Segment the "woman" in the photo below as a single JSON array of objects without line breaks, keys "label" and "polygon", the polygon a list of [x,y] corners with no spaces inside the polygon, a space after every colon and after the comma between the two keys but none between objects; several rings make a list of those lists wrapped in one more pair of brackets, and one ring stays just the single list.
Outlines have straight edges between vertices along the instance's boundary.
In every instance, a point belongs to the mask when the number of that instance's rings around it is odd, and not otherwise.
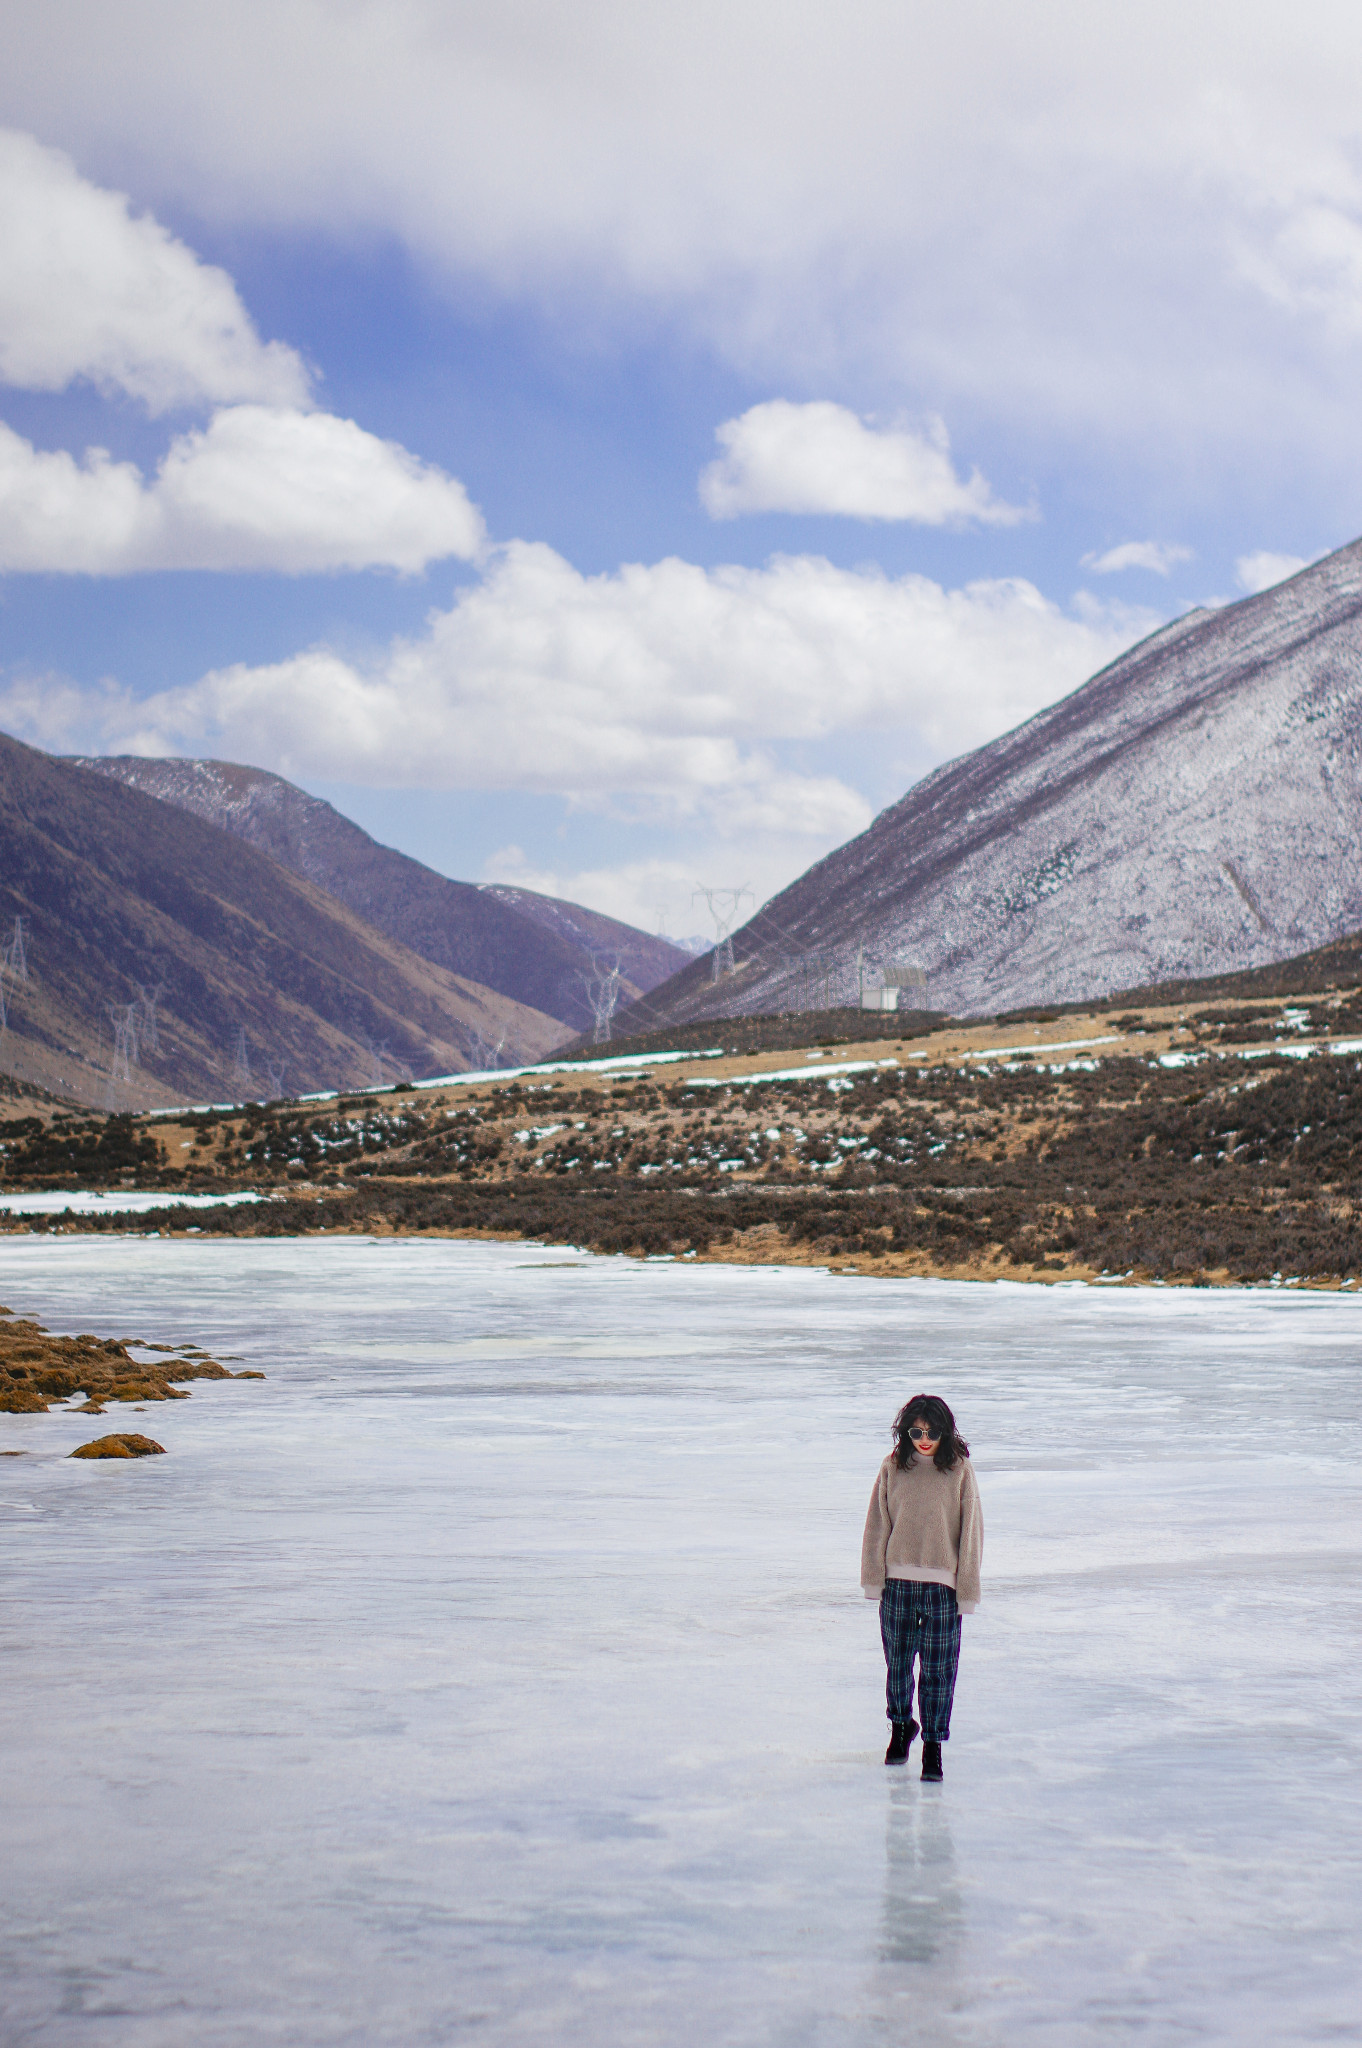
[{"label": "woman", "polygon": [[893,1727],[885,1765],[904,1765],[919,1723],[912,1717],[915,1658],[918,1664],[918,1700],[923,1732],[922,1780],[939,1782],[943,1776],[941,1745],[947,1740],[960,1646],[960,1614],[973,1612],[979,1601],[983,1527],[979,1495],[965,1444],[947,1404],[937,1396],[918,1394],[904,1405],[894,1423],[895,1450],[882,1463],[872,1494],[863,1537],[861,1581],[866,1597],[879,1599],[881,1631],[887,1667],[887,1711]]}]

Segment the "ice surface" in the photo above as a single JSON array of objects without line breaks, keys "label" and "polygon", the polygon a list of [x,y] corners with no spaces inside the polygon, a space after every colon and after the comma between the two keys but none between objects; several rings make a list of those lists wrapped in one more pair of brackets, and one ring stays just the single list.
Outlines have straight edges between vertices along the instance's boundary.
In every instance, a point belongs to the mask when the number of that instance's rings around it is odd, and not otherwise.
[{"label": "ice surface", "polygon": [[[194,1341],[268,1372],[265,1383],[208,1383],[143,1421],[171,1455],[128,1465],[63,1461],[91,1427],[68,1413],[1,1419],[0,1512],[5,1554],[0,1800],[0,2039],[136,2048],[428,2044],[986,2044],[1338,2042],[1362,2037],[1359,1549],[1362,1545],[1362,1310],[1347,1296],[885,1283],[804,1270],[631,1263],[526,1247],[445,1242],[10,1240],[0,1246],[0,1298],[58,1328]],[[968,1620],[945,1786],[887,1770],[877,1615],[854,1583],[863,1510],[896,1403],[921,1385],[946,1391],[974,1444],[988,1527],[983,1607]]]},{"label": "ice surface", "polygon": [[10,1214],[56,1216],[66,1213],[143,1213],[154,1209],[171,1208],[199,1209],[259,1202],[263,1197],[256,1191],[244,1191],[216,1194],[193,1194],[156,1191],[73,1191],[29,1191],[0,1196],[0,1211]]},{"label": "ice surface", "polygon": [[695,1076],[686,1085],[690,1087],[730,1087],[736,1085],[823,1078],[899,1066],[899,1061],[892,1056],[882,1059],[808,1064],[776,1071],[754,1070],[745,1074],[732,1074],[718,1078]]},{"label": "ice surface", "polygon": [[[413,1084],[419,1090],[483,1083],[490,1080],[505,1082],[528,1076],[564,1073],[613,1073],[675,1063],[723,1057],[724,1047],[696,1050],[666,1050],[628,1055],[609,1055],[594,1059],[545,1061],[530,1065],[465,1071],[420,1079]],[[362,1092],[388,1092],[383,1089]],[[302,1099],[327,1099],[320,1096]]]}]

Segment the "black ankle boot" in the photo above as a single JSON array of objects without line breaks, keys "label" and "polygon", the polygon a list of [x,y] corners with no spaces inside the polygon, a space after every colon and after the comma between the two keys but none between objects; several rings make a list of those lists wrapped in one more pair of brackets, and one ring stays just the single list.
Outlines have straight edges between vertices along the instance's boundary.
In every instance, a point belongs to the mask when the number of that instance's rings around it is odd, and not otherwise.
[{"label": "black ankle boot", "polygon": [[944,1779],[941,1743],[924,1739],[922,1753],[922,1769],[921,1776],[923,1781],[936,1782]]},{"label": "black ankle boot", "polygon": [[886,1765],[901,1765],[906,1764],[909,1747],[918,1732],[918,1724],[913,1719],[906,1722],[893,1722],[890,1742],[884,1760]]}]

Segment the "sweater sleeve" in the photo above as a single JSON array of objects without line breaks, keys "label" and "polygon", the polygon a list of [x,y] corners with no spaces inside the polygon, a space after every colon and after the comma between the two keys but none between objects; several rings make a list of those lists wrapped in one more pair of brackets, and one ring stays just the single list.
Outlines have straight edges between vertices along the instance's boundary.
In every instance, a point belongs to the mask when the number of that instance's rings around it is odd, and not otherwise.
[{"label": "sweater sleeve", "polygon": [[984,1531],[980,1497],[972,1466],[966,1461],[961,1490],[961,1521],[956,1585],[957,1605],[962,1613],[972,1613],[978,1605],[981,1595],[980,1580]]},{"label": "sweater sleeve", "polygon": [[886,1578],[886,1556],[892,1525],[888,1509],[886,1474],[883,1466],[876,1478],[868,1509],[863,1538],[861,1565],[861,1585],[866,1598],[878,1599],[883,1591]]}]

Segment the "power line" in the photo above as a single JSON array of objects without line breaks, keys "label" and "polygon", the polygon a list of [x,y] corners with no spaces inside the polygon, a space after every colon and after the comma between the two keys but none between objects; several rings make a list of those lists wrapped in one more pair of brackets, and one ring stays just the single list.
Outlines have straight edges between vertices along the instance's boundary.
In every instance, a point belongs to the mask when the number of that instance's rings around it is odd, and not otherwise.
[{"label": "power line", "polygon": [[367,1032],[362,1035],[370,1060],[370,1071],[367,1086],[371,1089],[379,1089],[384,1085],[383,1072],[384,1063],[388,1056],[388,1040],[383,1040],[376,1043]]}]

